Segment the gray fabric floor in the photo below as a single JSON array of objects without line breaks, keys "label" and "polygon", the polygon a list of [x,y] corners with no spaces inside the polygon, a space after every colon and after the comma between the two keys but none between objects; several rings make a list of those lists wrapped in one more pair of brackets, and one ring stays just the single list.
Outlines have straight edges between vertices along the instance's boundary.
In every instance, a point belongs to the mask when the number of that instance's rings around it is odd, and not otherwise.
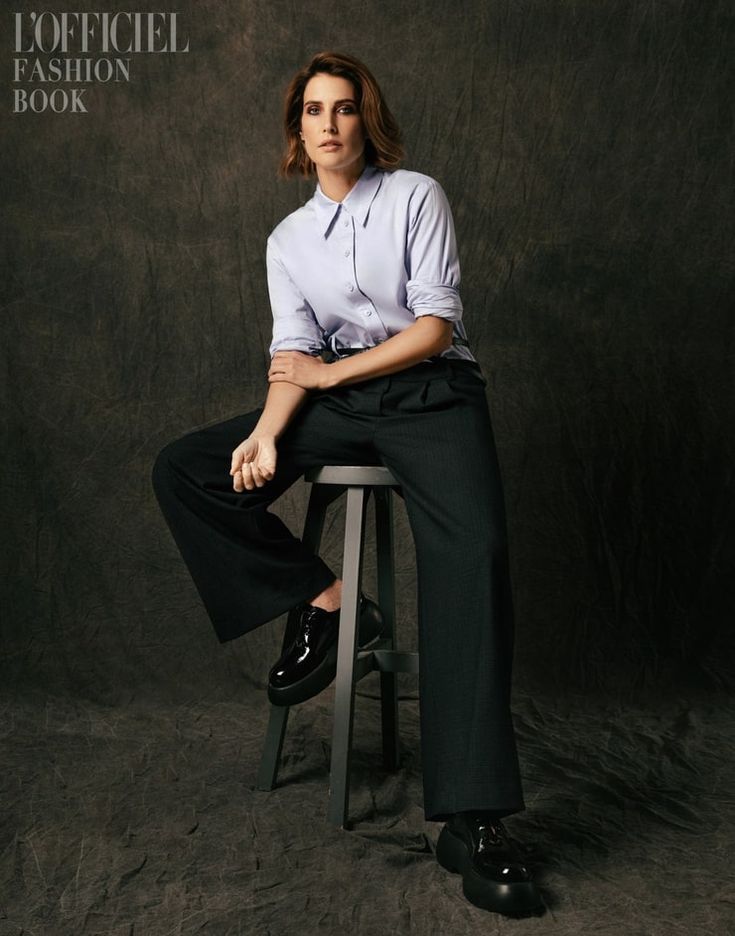
[{"label": "gray fabric floor", "polygon": [[459,879],[440,868],[432,855],[441,825],[423,821],[417,701],[410,685],[402,705],[403,768],[388,775],[380,764],[379,710],[370,676],[359,685],[349,832],[325,825],[332,690],[291,711],[279,787],[270,793],[255,791],[255,778],[267,716],[266,698],[247,689],[241,699],[200,700],[191,705],[136,702],[117,708],[63,698],[5,698],[2,708],[2,819],[0,936],[169,936],[200,933],[228,936],[293,936],[313,933],[402,934],[528,933],[687,936],[735,934],[733,731],[735,708],[732,699],[695,694],[677,699],[640,699],[625,705],[582,695],[536,698],[515,694],[514,709],[526,789],[528,810],[507,820],[508,829],[526,844],[549,910],[541,919],[509,920],[473,908],[462,898]]}]

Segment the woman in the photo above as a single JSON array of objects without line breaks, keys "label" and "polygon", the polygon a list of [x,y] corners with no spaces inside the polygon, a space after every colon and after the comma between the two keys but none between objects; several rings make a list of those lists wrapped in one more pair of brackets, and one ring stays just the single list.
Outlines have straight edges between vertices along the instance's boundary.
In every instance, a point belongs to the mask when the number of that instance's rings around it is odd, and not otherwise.
[{"label": "woman", "polygon": [[[286,149],[281,174],[317,175],[314,197],[276,226],[267,241],[268,284],[274,322],[268,394],[263,408],[191,434],[165,448],[155,464],[154,483],[160,504],[221,641],[232,639],[291,610],[284,652],[269,673],[269,695],[275,703],[293,704],[314,694],[331,681],[342,583],[318,556],[311,555],[267,507],[310,467],[325,464],[385,464],[401,484],[417,553],[422,756],[425,818],[443,822],[436,857],[445,868],[462,873],[464,893],[475,905],[513,916],[541,911],[540,897],[500,818],[525,809],[509,705],[513,628],[502,490],[485,393],[486,382],[467,342],[458,290],[460,274],[451,212],[441,185],[426,175],[396,168],[403,157],[400,133],[373,76],[363,64],[343,54],[321,53],[294,76],[286,93]],[[379,611],[362,598],[359,642],[364,645],[379,634]]]}]

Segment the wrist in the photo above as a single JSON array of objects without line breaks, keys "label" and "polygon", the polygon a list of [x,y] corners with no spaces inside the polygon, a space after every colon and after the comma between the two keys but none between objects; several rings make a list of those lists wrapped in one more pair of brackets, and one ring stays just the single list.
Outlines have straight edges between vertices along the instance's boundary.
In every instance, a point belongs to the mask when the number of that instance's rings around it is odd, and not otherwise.
[{"label": "wrist", "polygon": [[340,365],[344,363],[341,361],[335,361],[324,366],[320,381],[320,389],[331,389],[339,386],[343,377],[344,368]]},{"label": "wrist", "polygon": [[275,443],[278,437],[278,433],[267,427],[260,427],[256,426],[251,433],[249,437],[251,439],[259,441],[270,441]]}]

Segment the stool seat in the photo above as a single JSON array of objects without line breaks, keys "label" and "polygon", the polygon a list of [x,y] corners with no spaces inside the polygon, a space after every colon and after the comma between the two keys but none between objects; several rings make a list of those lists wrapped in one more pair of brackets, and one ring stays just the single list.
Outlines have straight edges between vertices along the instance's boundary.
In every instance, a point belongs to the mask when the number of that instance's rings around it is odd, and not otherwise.
[{"label": "stool seat", "polygon": [[[392,492],[400,493],[400,484],[385,465],[327,465],[308,469],[303,478],[312,485],[302,540],[305,546],[317,554],[320,545],[327,509],[342,493],[347,492],[342,572],[342,605],[340,611],[334,715],[327,819],[333,825],[344,826],[348,815],[349,776],[356,683],[370,672],[380,671],[383,757],[387,769],[397,769],[399,759],[397,673],[418,673],[418,653],[411,651],[397,651],[394,641],[395,595],[393,541]],[[374,501],[378,590],[377,601],[383,616],[384,626],[382,638],[370,650],[358,651],[358,616],[367,500],[372,494]],[[258,790],[271,790],[275,785],[290,707],[272,705],[264,749],[257,780]],[[295,635],[286,628],[283,643],[284,652]]]},{"label": "stool seat", "polygon": [[401,487],[388,468],[381,466],[323,466],[308,470],[304,475],[304,479],[308,482],[322,484],[332,484],[348,486],[387,486],[397,488]]}]

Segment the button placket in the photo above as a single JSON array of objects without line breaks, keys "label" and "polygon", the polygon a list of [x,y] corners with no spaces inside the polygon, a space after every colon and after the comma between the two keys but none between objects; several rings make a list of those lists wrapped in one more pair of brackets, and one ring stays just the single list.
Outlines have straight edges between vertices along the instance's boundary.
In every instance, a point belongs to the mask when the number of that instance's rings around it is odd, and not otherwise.
[{"label": "button placket", "polygon": [[349,292],[353,293],[357,285],[357,281],[354,257],[354,243],[355,239],[354,224],[354,219],[350,216],[345,221],[345,225],[348,229],[345,233],[345,247],[343,254],[349,268],[349,273],[350,279],[346,281],[346,286]]}]

